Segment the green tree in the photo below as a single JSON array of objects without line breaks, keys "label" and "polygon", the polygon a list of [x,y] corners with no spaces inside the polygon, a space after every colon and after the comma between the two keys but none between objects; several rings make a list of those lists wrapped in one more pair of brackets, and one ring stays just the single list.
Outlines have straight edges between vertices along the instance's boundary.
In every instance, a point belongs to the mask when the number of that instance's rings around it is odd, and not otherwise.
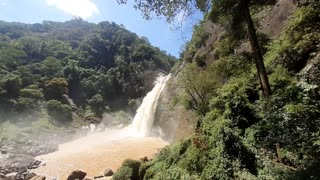
[{"label": "green tree", "polygon": [[[211,6],[211,10],[209,13],[209,19],[215,22],[223,22],[220,20],[226,20],[231,19],[234,28],[239,28],[241,23],[245,23],[247,25],[247,29],[249,36],[249,38],[254,56],[256,66],[261,86],[263,94],[267,96],[271,95],[271,90],[266,70],[264,65],[262,53],[258,41],[257,35],[250,12],[249,8],[252,4],[256,3],[263,4],[273,3],[275,0],[261,0],[257,1],[245,0],[177,0],[173,1],[161,0],[135,0],[134,8],[141,10],[145,18],[150,19],[151,17],[151,13],[155,13],[157,15],[162,15],[166,17],[168,22],[173,22],[175,18],[182,13],[186,16],[191,15],[196,7],[205,13]],[[127,2],[127,0],[116,0],[122,4]]]},{"label": "green tree", "polygon": [[14,98],[18,96],[19,91],[21,87],[21,78],[19,76],[10,74],[9,75],[2,77],[1,76],[0,83],[0,87],[6,92],[6,96],[9,98]]},{"label": "green tree", "polygon": [[17,68],[17,66],[21,65],[25,60],[27,56],[26,52],[22,50],[15,47],[12,47],[11,45],[7,45],[1,48],[0,49],[0,63],[4,65],[10,70],[13,70]]},{"label": "green tree", "polygon": [[186,93],[187,99],[183,99],[184,101],[184,105],[188,108],[195,110],[198,113],[203,116],[208,112],[209,108],[209,102],[210,98],[214,95],[214,89],[216,89],[218,85],[218,81],[213,78],[212,79],[212,75],[213,74],[208,71],[204,71],[202,70],[194,64],[188,64],[183,70],[179,76],[178,79],[178,87],[183,89]]},{"label": "green tree", "polygon": [[17,69],[20,74],[20,76],[22,80],[22,86],[24,87],[29,85],[33,83],[34,83],[35,79],[34,78],[31,70],[30,67],[26,66],[19,66]]},{"label": "green tree", "polygon": [[94,95],[89,101],[88,101],[92,111],[93,112],[99,117],[103,117],[102,116],[106,109],[104,105],[104,101],[102,96],[99,94]]},{"label": "green tree", "polygon": [[50,100],[47,102],[47,106],[48,114],[56,120],[60,121],[61,122],[68,122],[72,120],[72,110],[70,106],[65,104],[63,104],[59,101],[55,100]]},{"label": "green tree", "polygon": [[19,93],[20,97],[26,97],[34,99],[34,100],[36,103],[41,100],[42,100],[44,96],[42,92],[39,88],[35,89],[31,88],[32,87],[28,88],[29,87],[22,89],[20,89]]},{"label": "green tree", "polygon": [[46,82],[45,87],[45,92],[44,90],[45,98],[51,100],[49,99],[62,100],[63,96],[63,95],[68,93],[68,83],[65,78],[55,78],[51,80]]},{"label": "green tree", "polygon": [[33,36],[25,36],[20,39],[19,40],[22,46],[22,48],[27,54],[28,58],[33,59],[41,59],[41,52],[42,42],[40,38]]},{"label": "green tree", "polygon": [[59,60],[54,57],[48,57],[42,62],[47,68],[47,69],[46,73],[48,77],[54,77],[57,73],[58,71],[62,69],[62,64]]},{"label": "green tree", "polygon": [[23,112],[28,110],[33,109],[36,107],[36,104],[34,104],[34,99],[26,97],[19,97],[15,102],[14,104],[15,108],[15,110],[19,112]]},{"label": "green tree", "polygon": [[238,28],[243,21],[247,25],[247,29],[249,36],[249,38],[254,56],[256,67],[262,90],[265,97],[271,95],[271,90],[267,74],[263,60],[262,52],[259,44],[257,34],[250,12],[249,8],[251,4],[256,3],[268,3],[275,2],[272,0],[262,0],[258,1],[244,0],[213,0],[211,5],[212,9],[209,15],[209,17],[212,21],[216,22],[222,19],[229,18],[231,17],[234,28]]}]

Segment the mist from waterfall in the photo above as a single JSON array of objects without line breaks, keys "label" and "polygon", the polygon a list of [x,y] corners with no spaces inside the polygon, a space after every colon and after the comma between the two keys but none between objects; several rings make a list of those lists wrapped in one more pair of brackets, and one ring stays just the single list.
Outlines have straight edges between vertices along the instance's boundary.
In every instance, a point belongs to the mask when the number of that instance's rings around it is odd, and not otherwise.
[{"label": "mist from waterfall", "polygon": [[104,172],[105,168],[111,168],[115,170],[121,166],[124,159],[138,159],[147,156],[152,158],[152,156],[169,143],[160,138],[161,130],[159,127],[154,127],[155,114],[160,95],[166,84],[166,81],[170,78],[170,74],[167,76],[160,76],[156,79],[154,88],[146,95],[131,124],[126,127],[111,129],[107,129],[104,131],[98,131],[99,127],[92,124],[84,129],[88,129],[91,133],[86,136],[64,144],[60,144],[58,151],[48,154],[36,157],[36,159],[46,162],[46,166],[39,167],[35,172],[49,177],[53,177],[61,179],[66,179],[70,172],[77,169],[82,169],[90,175],[93,176]]}]

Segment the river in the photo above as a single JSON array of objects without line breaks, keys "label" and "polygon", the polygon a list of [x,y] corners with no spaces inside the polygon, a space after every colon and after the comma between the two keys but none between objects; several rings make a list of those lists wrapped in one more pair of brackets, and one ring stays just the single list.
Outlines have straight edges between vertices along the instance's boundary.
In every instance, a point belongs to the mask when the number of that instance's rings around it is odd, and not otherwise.
[{"label": "river", "polygon": [[166,82],[170,77],[170,75],[166,76],[161,76],[157,78],[154,88],[146,95],[131,124],[124,128],[120,129],[115,129],[94,133],[76,140],[60,145],[58,151],[37,157],[35,158],[45,162],[47,164],[35,170],[37,174],[45,175],[49,177],[55,177],[59,179],[66,179],[69,174],[74,170],[80,169],[88,173],[88,177],[92,177],[102,175],[105,169],[110,168],[114,171],[118,169],[124,160],[129,158],[137,160],[146,156],[151,159],[160,149],[169,144],[169,143],[160,138],[161,130],[153,126],[155,117],[155,113],[158,101],[162,91],[166,84]]}]

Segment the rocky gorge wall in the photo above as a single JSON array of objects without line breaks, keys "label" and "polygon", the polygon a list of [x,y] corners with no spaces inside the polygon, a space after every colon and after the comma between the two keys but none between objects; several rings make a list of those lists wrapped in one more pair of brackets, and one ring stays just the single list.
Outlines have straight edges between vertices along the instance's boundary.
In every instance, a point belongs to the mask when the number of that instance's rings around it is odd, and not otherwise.
[{"label": "rocky gorge wall", "polygon": [[180,89],[176,86],[177,82],[177,78],[179,74],[179,69],[181,70],[185,64],[182,63],[176,73],[172,73],[171,77],[164,88],[158,102],[158,104],[155,116],[155,122],[154,126],[160,127],[162,131],[161,138],[162,138],[170,143],[173,143],[184,139],[190,137],[194,133],[196,118],[197,118],[195,113],[189,110],[187,110],[180,104],[175,104],[174,101],[177,97],[182,91],[182,89]]}]

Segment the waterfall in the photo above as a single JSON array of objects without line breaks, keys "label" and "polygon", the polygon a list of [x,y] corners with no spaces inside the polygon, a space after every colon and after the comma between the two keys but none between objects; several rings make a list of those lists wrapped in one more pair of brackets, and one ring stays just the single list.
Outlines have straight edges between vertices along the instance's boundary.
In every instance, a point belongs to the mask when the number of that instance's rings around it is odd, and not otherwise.
[{"label": "waterfall", "polygon": [[161,76],[157,78],[155,82],[156,84],[152,90],[145,96],[141,105],[138,109],[136,114],[131,125],[132,130],[134,135],[137,136],[142,137],[149,136],[151,133],[153,126],[154,123],[156,110],[159,98],[163,89],[164,89],[166,83],[169,78],[170,78],[171,74],[167,75],[169,76]]},{"label": "waterfall", "polygon": [[[88,135],[70,142],[59,145],[58,151],[48,154],[36,157],[36,159],[46,162],[46,166],[42,166],[34,171],[38,174],[43,174],[47,176],[58,177],[58,179],[66,179],[70,173],[76,169],[85,169],[89,176],[94,176],[105,171],[106,165],[114,170],[119,168],[125,159],[138,159],[145,156],[152,157],[153,154],[157,153],[159,149],[165,147],[169,143],[158,137],[145,137],[148,136],[155,136],[153,132],[162,130],[158,127],[154,127],[155,114],[160,95],[165,86],[166,82],[170,77],[170,73],[168,76],[161,76],[156,79],[154,88],[146,95],[133,120],[132,124],[126,127],[111,129],[107,131],[101,131],[87,134]],[[88,129],[93,132],[97,128],[92,124],[84,128]]]}]

